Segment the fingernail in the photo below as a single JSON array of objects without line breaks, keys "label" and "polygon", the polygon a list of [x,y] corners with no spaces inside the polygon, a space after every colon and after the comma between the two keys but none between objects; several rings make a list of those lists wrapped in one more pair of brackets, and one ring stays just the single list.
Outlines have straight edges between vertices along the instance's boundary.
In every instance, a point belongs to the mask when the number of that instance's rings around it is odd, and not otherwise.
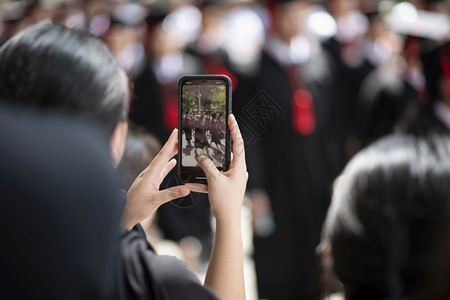
[{"label": "fingernail", "polygon": [[209,159],[204,155],[200,155],[199,157],[198,155],[197,162],[199,162],[205,159]]}]

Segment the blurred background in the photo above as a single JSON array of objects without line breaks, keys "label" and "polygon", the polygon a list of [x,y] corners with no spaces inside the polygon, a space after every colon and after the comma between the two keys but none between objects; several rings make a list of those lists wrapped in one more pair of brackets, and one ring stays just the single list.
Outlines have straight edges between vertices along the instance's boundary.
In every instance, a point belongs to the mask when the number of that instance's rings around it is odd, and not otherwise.
[{"label": "blurred background", "polygon": [[[247,299],[316,299],[320,297],[339,297],[339,285],[335,285],[324,294],[315,257],[315,247],[319,244],[321,226],[330,201],[332,184],[350,158],[361,149],[378,138],[393,132],[405,130],[435,99],[422,57],[450,40],[450,1],[432,0],[393,1],[389,0],[139,0],[132,1],[94,0],[33,0],[11,1],[0,0],[0,45],[22,29],[46,18],[66,26],[87,29],[107,44],[127,74],[130,82],[129,119],[132,124],[125,157],[120,167],[124,188],[128,188],[133,179],[155,156],[173,128],[178,126],[178,79],[184,74],[226,74],[233,81],[233,107],[246,140],[250,179],[244,213]],[[202,199],[191,209],[180,209],[170,204],[161,210],[156,218],[143,224],[151,241],[161,253],[170,253],[187,260],[201,278],[204,274],[213,237],[208,202]],[[449,53],[441,56],[441,68],[449,81]],[[294,164],[295,170],[284,169],[279,174],[276,165]]]}]

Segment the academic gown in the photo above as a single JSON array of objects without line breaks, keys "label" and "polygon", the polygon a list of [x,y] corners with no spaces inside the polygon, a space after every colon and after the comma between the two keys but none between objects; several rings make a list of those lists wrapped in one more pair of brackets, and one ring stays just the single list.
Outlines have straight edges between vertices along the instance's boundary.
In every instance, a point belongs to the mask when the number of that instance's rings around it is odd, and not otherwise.
[{"label": "academic gown", "polygon": [[[379,138],[393,132],[396,126],[401,122],[405,121],[409,110],[413,110],[417,102],[417,93],[411,85],[399,74],[382,72],[373,65],[367,57],[361,58],[359,63],[352,65],[347,63],[342,56],[339,42],[333,37],[323,43],[324,50],[329,54],[336,66],[334,79],[335,78],[340,87],[339,91],[343,102],[343,108],[348,116],[347,131],[347,135],[351,135],[357,137],[362,147]],[[354,155],[355,148],[348,156]]]},{"label": "academic gown", "polygon": [[344,60],[341,51],[341,45],[335,37],[333,37],[323,42],[323,50],[328,53],[333,62],[336,66],[333,71],[334,75],[334,79],[340,87],[338,92],[343,100],[343,108],[348,116],[346,122],[348,134],[354,134],[358,131],[357,124],[357,104],[359,91],[362,84],[367,75],[374,70],[374,66],[366,60],[362,60],[361,62],[351,65]]},{"label": "academic gown", "polygon": [[163,126],[162,113],[162,97],[156,77],[151,67],[151,63],[150,59],[147,59],[144,66],[139,74],[134,79],[133,99],[131,103],[129,117],[131,121],[143,127],[158,138],[161,143],[164,143],[169,136]]},{"label": "academic gown", "polygon": [[415,111],[418,103],[418,98],[416,90],[401,76],[396,74],[385,74],[375,69],[365,77],[359,90],[357,101],[355,105],[355,126],[357,135],[364,146],[371,142],[391,133],[398,127],[407,121],[412,111]]},{"label": "academic gown", "polygon": [[[329,204],[332,181],[339,173],[343,167],[345,160],[342,137],[343,114],[341,101],[337,96],[328,58],[324,53],[310,58],[308,62],[301,67],[306,86],[313,98],[316,123],[315,131],[310,135],[300,135],[294,132],[292,125],[292,91],[287,71],[264,50],[261,57],[258,71],[254,77],[240,80],[240,85],[234,96],[234,106],[246,145],[246,155],[249,174],[249,190],[257,188],[267,191],[271,201],[276,229],[270,237],[254,237],[254,256],[257,276],[259,297],[273,299],[317,299],[319,294],[319,275],[315,249],[319,242],[322,224]],[[255,110],[258,99],[268,104],[269,110],[261,106]],[[266,115],[259,119],[258,114]]]}]

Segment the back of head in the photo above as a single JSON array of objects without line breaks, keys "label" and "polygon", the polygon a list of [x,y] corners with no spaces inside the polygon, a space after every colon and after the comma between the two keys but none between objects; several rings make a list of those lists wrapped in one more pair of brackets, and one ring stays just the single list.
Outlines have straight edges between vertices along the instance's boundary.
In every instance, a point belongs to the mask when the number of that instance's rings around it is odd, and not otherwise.
[{"label": "back of head", "polygon": [[114,57],[101,41],[85,32],[67,28],[61,25],[55,25],[49,22],[41,22],[22,31],[5,43],[0,49],[0,97],[17,103],[30,104],[40,107],[68,111],[97,120],[110,134],[119,121],[126,119],[128,92],[126,75],[120,68]]},{"label": "back of head", "polygon": [[324,227],[323,238],[331,244],[335,273],[344,285],[348,299],[378,299],[388,297],[406,297],[417,298],[422,295],[429,275],[449,267],[449,261],[438,266],[434,256],[447,238],[445,232],[450,216],[450,139],[446,137],[434,136],[426,138],[417,138],[409,136],[391,136],[373,144],[361,152],[349,163],[335,192]]},{"label": "back of head", "polygon": [[10,108],[0,102],[0,234],[1,238],[0,255],[0,285],[1,297],[7,299],[113,299],[115,292],[114,275],[117,267],[118,241],[117,225],[120,217],[120,206],[118,201],[114,201],[116,182],[110,160],[104,155],[106,146],[100,140],[105,137],[91,125],[82,124],[67,117],[47,113],[43,115]]}]

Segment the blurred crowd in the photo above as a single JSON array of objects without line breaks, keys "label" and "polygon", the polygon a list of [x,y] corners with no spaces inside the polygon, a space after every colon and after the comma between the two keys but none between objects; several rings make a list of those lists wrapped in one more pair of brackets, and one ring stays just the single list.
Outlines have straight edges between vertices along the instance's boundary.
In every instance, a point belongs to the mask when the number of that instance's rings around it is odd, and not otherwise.
[{"label": "blurred crowd", "polygon": [[[33,0],[11,1],[1,0],[0,5],[0,43],[4,42],[20,30],[45,18],[70,27],[84,28],[105,41],[129,76],[132,98],[130,102],[130,120],[144,127],[161,140],[167,139],[167,133],[177,125],[177,83],[181,75],[194,73],[225,74],[232,78],[235,89],[258,71],[258,65],[263,49],[271,49],[282,61],[303,64],[318,53],[325,52],[332,58],[324,67],[337,70],[332,79],[342,87],[344,113],[348,114],[348,129],[350,133],[346,153],[349,157],[369,141],[389,132],[402,121],[412,117],[420,104],[426,103],[425,80],[420,59],[421,54],[449,39],[449,6],[447,1],[429,0],[418,1],[362,0],[335,0],[313,1],[283,0],[275,1],[201,0],[159,0],[125,1],[91,0]],[[277,29],[282,31],[280,39],[290,46],[282,50],[272,37]],[[379,100],[393,101],[392,107],[374,107]],[[281,3],[286,11],[279,13]],[[234,102],[239,109],[244,104]]]},{"label": "blurred crowd", "polygon": [[[435,114],[445,132],[450,131],[450,58],[449,54],[450,26],[450,5],[449,1],[429,0],[395,1],[387,0],[164,0],[119,1],[107,0],[35,0],[8,1],[0,0],[0,45],[20,30],[45,19],[71,27],[85,28],[107,44],[128,76],[130,85],[129,120],[134,123],[127,151],[136,151],[125,155],[125,162],[140,159],[129,178],[134,178],[152,159],[173,128],[178,127],[178,79],[184,74],[226,74],[233,81],[233,108],[245,137],[249,172],[248,197],[252,203],[254,259],[259,297],[271,299],[315,299],[321,293],[316,248],[320,241],[321,229],[330,202],[333,183],[351,157],[368,144],[394,131],[419,131],[430,124],[423,121],[423,114]],[[194,235],[202,246],[190,243],[185,249],[192,249],[200,257],[208,257],[213,234],[207,201],[201,201],[190,210],[180,210],[169,203],[161,209],[160,224],[164,236],[177,242]]]}]

